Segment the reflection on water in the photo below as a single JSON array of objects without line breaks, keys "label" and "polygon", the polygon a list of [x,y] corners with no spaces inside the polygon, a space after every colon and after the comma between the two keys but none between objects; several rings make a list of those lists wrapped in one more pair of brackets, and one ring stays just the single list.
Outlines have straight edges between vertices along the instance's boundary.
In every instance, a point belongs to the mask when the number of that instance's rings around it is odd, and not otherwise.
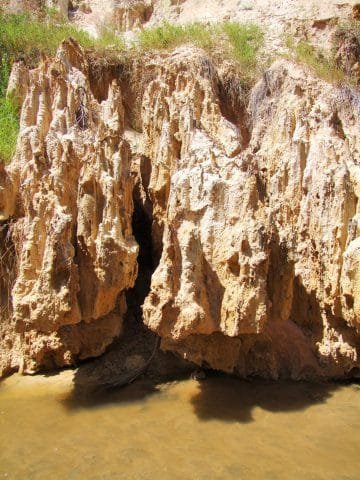
[{"label": "reflection on water", "polygon": [[270,384],[250,383],[224,378],[210,378],[201,383],[191,380],[155,386],[139,382],[124,389],[104,392],[73,392],[71,371],[50,378],[13,376],[0,384],[0,479],[29,480],[98,480],[137,479],[161,480],[294,479],[359,480],[360,476],[360,388],[355,385]]}]

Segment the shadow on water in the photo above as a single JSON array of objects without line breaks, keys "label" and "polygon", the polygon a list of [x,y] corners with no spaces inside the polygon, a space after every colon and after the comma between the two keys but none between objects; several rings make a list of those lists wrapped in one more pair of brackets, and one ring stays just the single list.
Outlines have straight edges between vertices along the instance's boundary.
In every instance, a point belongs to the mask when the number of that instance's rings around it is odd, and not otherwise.
[{"label": "shadow on water", "polygon": [[[177,395],[173,397],[174,405],[168,408],[176,408],[176,401],[189,401],[198,419],[203,422],[215,420],[231,423],[249,423],[255,421],[254,410],[258,408],[273,413],[300,412],[316,405],[326,404],[333,394],[343,384],[331,383],[323,383],[265,382],[258,381],[250,382],[228,377],[211,376],[198,383],[184,385],[185,389],[194,387],[193,394],[185,400],[176,399]],[[161,387],[150,380],[141,380],[125,387],[109,389],[84,389],[77,387],[66,397],[61,400],[66,410],[73,411],[83,408],[89,409],[102,407],[110,404],[123,405],[130,403],[144,401],[154,396],[163,394]]]},{"label": "shadow on water", "polygon": [[258,407],[266,411],[278,413],[304,410],[314,405],[325,404],[332,394],[341,385],[323,383],[319,384],[287,382],[281,383],[247,382],[229,378],[211,378],[200,383],[198,392],[191,399],[195,414],[201,421],[220,420],[226,422],[248,423],[254,421],[253,410]]},{"label": "shadow on water", "polygon": [[140,381],[122,388],[82,388],[76,387],[64,398],[62,398],[61,402],[66,409],[70,411],[74,411],[80,409],[91,409],[100,408],[112,404],[116,404],[118,405],[143,401],[153,395],[160,393],[157,387],[154,383],[147,381]]}]

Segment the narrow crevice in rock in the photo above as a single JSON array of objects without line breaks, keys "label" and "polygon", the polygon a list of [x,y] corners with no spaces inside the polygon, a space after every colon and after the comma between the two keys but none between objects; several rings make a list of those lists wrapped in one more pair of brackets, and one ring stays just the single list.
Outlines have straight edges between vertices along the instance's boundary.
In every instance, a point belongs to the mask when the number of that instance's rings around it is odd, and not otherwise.
[{"label": "narrow crevice in rock", "polygon": [[108,95],[108,90],[113,80],[122,80],[126,75],[126,70],[127,68],[126,61],[120,61],[116,58],[107,57],[89,56],[89,79],[91,91],[97,101],[101,102],[107,99]]},{"label": "narrow crevice in rock", "polygon": [[242,148],[246,148],[249,144],[251,138],[250,119],[247,110],[247,106],[249,94],[249,86],[242,83],[236,74],[226,74],[220,77],[218,86],[219,92],[220,109],[222,114],[228,121],[237,126],[241,134],[242,142]]},{"label": "narrow crevice in rock", "polygon": [[148,186],[151,173],[147,167],[151,168],[150,160],[142,156],[138,161],[139,171],[133,194],[134,208],[132,220],[132,228],[134,236],[139,246],[138,265],[138,274],[134,287],[126,292],[127,311],[124,318],[122,334],[112,343],[101,357],[83,363],[78,369],[74,379],[75,387],[73,401],[78,401],[77,394],[90,387],[101,388],[113,388],[125,385],[134,380],[132,374],[157,382],[172,378],[178,378],[191,373],[195,368],[193,364],[182,359],[171,352],[163,352],[159,349],[160,339],[156,334],[146,327],[143,321],[142,306],[146,297],[150,293],[151,278],[159,262],[159,253],[154,249],[153,240],[153,228],[152,205],[148,192]]},{"label": "narrow crevice in rock", "polygon": [[134,210],[132,223],[133,233],[139,246],[138,265],[138,276],[134,288],[128,291],[126,295],[129,310],[133,310],[134,321],[143,327],[141,307],[150,290],[151,277],[156,267],[153,254],[152,235],[152,217],[150,217],[141,203],[135,197],[134,202]]},{"label": "narrow crevice in rock", "polygon": [[0,222],[0,240],[2,247],[0,258],[0,304],[1,318],[9,319],[12,313],[11,296],[11,290],[16,277],[16,252],[11,233],[11,221]]}]

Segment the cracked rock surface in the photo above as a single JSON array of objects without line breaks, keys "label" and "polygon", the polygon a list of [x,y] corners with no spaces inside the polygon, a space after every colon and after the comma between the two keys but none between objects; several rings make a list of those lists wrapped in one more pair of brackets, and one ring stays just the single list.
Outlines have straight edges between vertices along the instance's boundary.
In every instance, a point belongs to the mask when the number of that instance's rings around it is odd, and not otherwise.
[{"label": "cracked rock surface", "polygon": [[161,347],[199,365],[246,377],[310,379],[359,377],[360,367],[360,239],[358,198],[360,194],[360,95],[357,88],[333,85],[314,77],[307,69],[286,60],[275,61],[245,98],[238,77],[227,70],[226,64],[216,67],[203,51],[186,45],[166,54],[147,54],[142,62],[135,61],[126,69],[103,66],[94,76],[94,60],[72,41],[63,43],[54,59],[44,59],[39,67],[31,71],[14,66],[11,88],[23,102],[19,137],[15,156],[9,167],[0,166],[1,279],[0,375],[19,370],[28,374],[39,369],[75,364],[81,359],[101,355],[121,332],[126,309],[125,292],[133,288],[142,264],[149,270],[150,288],[144,289],[142,314],[145,325],[162,338]]}]

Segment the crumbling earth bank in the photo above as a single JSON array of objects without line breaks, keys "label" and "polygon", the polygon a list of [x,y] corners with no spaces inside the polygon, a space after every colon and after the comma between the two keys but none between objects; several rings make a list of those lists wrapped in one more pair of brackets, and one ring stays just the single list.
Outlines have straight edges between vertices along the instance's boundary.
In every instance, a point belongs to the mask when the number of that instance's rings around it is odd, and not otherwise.
[{"label": "crumbling earth bank", "polygon": [[359,172],[359,94],[348,87],[338,88],[312,77],[307,71],[283,59],[274,64],[252,90],[249,101],[233,101],[237,78],[225,89],[226,68],[217,69],[202,51],[186,46],[170,54],[155,55],[129,69],[114,68],[98,77],[84,52],[74,42],[64,42],[54,60],[45,60],[38,68],[24,74],[23,80],[28,86],[22,107],[20,136],[12,165],[0,171],[0,196],[1,218],[15,247],[16,271],[10,298],[3,298],[0,363],[3,374],[15,369],[30,373],[40,368],[67,365],[88,357],[100,355],[121,331],[126,306],[125,291],[133,287],[138,273],[138,245],[132,232],[133,196],[138,213],[151,226],[152,264],[155,268],[143,309],[144,323],[162,337],[162,348],[174,351],[198,364],[240,375],[270,378],[329,378],[359,375],[359,241],[358,218]]}]

